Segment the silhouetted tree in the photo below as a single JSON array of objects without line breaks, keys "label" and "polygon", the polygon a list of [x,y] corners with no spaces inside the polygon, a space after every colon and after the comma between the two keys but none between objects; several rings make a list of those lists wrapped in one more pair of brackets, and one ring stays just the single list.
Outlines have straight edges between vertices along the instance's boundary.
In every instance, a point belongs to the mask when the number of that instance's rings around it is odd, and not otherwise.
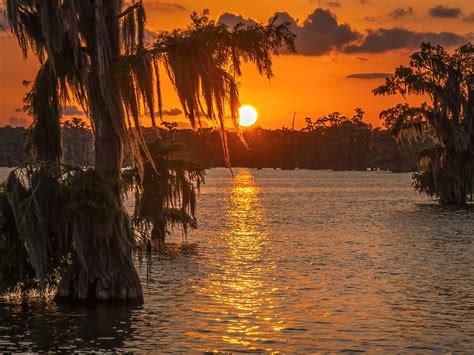
[{"label": "silhouetted tree", "polygon": [[[143,302],[142,289],[131,258],[133,239],[128,217],[123,208],[121,198],[121,172],[124,144],[128,149],[141,180],[145,177],[145,162],[155,165],[143,135],[140,122],[144,109],[151,114],[152,125],[156,128],[155,111],[161,117],[162,105],[160,67],[164,67],[176,89],[185,113],[194,127],[199,125],[202,119],[214,120],[220,125],[223,150],[228,160],[226,135],[224,131],[224,119],[227,110],[237,128],[238,90],[237,79],[241,74],[241,62],[253,62],[261,74],[272,76],[272,56],[283,50],[294,50],[294,37],[287,24],[262,26],[257,24],[246,26],[239,24],[233,30],[209,20],[207,11],[201,17],[194,12],[190,28],[161,34],[149,46],[145,42],[145,8],[140,0],[125,8],[122,0],[43,0],[6,0],[7,18],[25,56],[31,50],[39,59],[41,67],[26,100],[26,108],[33,118],[32,143],[37,163],[16,171],[10,176],[6,189],[21,240],[28,246],[29,259],[42,286],[65,258],[70,260],[61,276],[56,300],[112,300]],[[62,157],[60,121],[61,111],[67,102],[78,102],[92,118],[95,142],[95,169],[85,170],[58,165]]]},{"label": "silhouetted tree", "polygon": [[0,166],[4,166],[13,167],[18,166],[18,164],[26,159],[26,145],[25,139],[27,135],[27,129],[20,127],[13,127],[8,126],[4,127],[0,127]]},{"label": "silhouetted tree", "polygon": [[204,179],[205,170],[195,162],[177,158],[177,154],[184,149],[184,145],[176,143],[172,140],[176,125],[167,124],[167,131],[162,134],[162,138],[156,138],[147,144],[154,163],[146,162],[144,178],[141,180],[136,168],[128,169],[123,172],[123,180],[128,186],[129,190],[134,192],[135,206],[132,222],[137,237],[142,245],[150,246],[149,250],[154,249],[160,251],[164,250],[166,235],[171,227],[180,227],[186,235],[188,228],[196,228],[196,212],[197,194]]},{"label": "silhouetted tree", "polygon": [[422,95],[428,97],[430,101],[419,106],[412,106],[408,104],[401,104],[382,112],[380,116],[399,140],[418,144],[419,170],[414,176],[414,185],[417,190],[439,198],[441,204],[465,204],[469,193],[472,192],[473,185],[474,123],[474,47],[470,44],[464,45],[451,54],[447,53],[442,47],[423,42],[420,50],[412,55],[409,66],[397,68],[394,77],[387,78],[386,84],[374,90],[375,95],[390,95],[401,94],[404,98],[408,95]]},{"label": "silhouetted tree", "polygon": [[86,122],[76,117],[73,118],[62,123],[62,136],[63,160],[69,164],[73,165],[82,166],[84,167],[93,165],[94,145],[94,137]]},{"label": "silhouetted tree", "polygon": [[[325,116],[316,119],[306,118],[307,126],[302,131],[307,136],[303,144],[307,147],[305,157],[306,162],[302,166],[311,166],[312,155],[317,156],[319,161],[327,168],[338,170],[364,170],[368,167],[367,163],[368,159],[370,138],[372,127],[363,121],[364,113],[361,109],[357,108],[353,117],[347,117],[339,112],[335,112]],[[299,150],[305,152],[305,150],[301,149]]]}]

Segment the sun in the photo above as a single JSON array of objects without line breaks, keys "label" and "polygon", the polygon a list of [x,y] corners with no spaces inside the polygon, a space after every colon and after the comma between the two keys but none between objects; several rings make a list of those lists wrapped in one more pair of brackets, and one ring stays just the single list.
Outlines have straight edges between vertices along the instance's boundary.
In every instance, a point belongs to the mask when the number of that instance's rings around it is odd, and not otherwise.
[{"label": "sun", "polygon": [[240,126],[247,127],[251,126],[256,123],[256,122],[258,118],[258,114],[257,110],[253,107],[248,105],[243,105],[245,106],[240,107],[239,112],[240,116],[239,117],[239,122]]}]

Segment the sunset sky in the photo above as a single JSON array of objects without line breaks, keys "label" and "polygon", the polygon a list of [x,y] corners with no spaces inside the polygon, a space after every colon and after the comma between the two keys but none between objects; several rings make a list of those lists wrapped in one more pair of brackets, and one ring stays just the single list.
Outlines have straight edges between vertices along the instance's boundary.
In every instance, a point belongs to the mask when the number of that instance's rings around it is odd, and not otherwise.
[{"label": "sunset sky", "polygon": [[[265,23],[278,12],[279,19],[292,22],[292,28],[298,36],[297,45],[298,54],[282,56],[274,60],[274,77],[270,81],[257,75],[256,70],[249,66],[244,66],[244,75],[241,81],[241,102],[255,107],[259,112],[258,124],[267,128],[291,127],[293,113],[297,112],[296,128],[304,127],[304,117],[317,117],[328,112],[339,111],[349,115],[358,106],[366,111],[366,121],[379,126],[378,112],[396,102],[396,98],[373,97],[371,89],[383,82],[378,73],[391,73],[396,66],[407,63],[409,54],[425,39],[452,49],[474,39],[474,1],[468,0],[439,1],[433,0],[242,0],[172,0],[166,1],[144,0],[148,16],[148,29],[156,32],[187,26],[190,12],[210,8],[212,18],[231,24],[244,20]],[[26,114],[21,112],[22,98],[26,91],[22,84],[22,80],[32,80],[39,66],[33,56],[24,61],[16,41],[8,32],[0,31],[0,125],[25,125],[28,121]],[[179,113],[179,102],[169,84],[165,89],[165,108],[169,114],[167,120],[185,121]],[[64,114],[77,114],[75,107],[68,107]],[[5,26],[5,18],[1,16],[0,23]]]}]

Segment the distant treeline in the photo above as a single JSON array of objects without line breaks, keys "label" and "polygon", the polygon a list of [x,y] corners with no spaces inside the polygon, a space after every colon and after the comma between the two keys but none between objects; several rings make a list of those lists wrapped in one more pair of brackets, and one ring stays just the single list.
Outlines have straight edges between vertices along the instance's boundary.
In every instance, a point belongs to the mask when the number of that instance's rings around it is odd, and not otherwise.
[{"label": "distant treeline", "polygon": [[[88,166],[93,165],[94,159],[94,140],[92,132],[87,126],[85,122],[78,118],[74,118],[65,122],[62,126],[62,146],[64,161],[66,164]],[[0,167],[13,167],[18,166],[29,160],[29,150],[28,129],[20,127],[13,127],[8,126],[4,127],[0,127]]]},{"label": "distant treeline", "polygon": [[[416,160],[414,152],[407,147],[399,147],[389,131],[375,128],[363,122],[360,116],[348,118],[336,113],[314,121],[307,119],[307,127],[299,131],[284,128],[275,130],[256,128],[243,131],[243,135],[247,148],[235,132],[227,133],[232,166],[239,167],[259,168],[357,170],[376,169],[390,170],[395,172],[416,171]],[[220,133],[208,128],[195,132],[191,130],[176,130],[172,124],[168,124],[166,129],[160,129],[160,135],[166,135],[174,142],[183,144],[185,148],[180,154],[179,158],[192,160],[207,168],[225,166]],[[63,127],[63,150],[66,164],[93,165],[93,138],[91,133],[79,123],[70,123]],[[2,127],[0,131],[0,166],[15,166],[25,160],[25,129],[20,128]],[[144,128],[146,140],[152,140],[156,133],[152,129]]]},{"label": "distant treeline", "polygon": [[21,162],[25,161],[26,155],[25,153],[26,149],[26,144],[25,140],[27,131],[23,128],[15,128],[8,126],[4,127],[0,127],[0,166],[5,167],[11,167],[18,166]]},{"label": "distant treeline", "polygon": [[[256,128],[243,133],[248,150],[235,133],[230,133],[228,137],[230,154],[232,166],[253,168],[312,169],[351,170],[382,169],[397,172],[416,171],[416,160],[414,152],[407,149],[399,149],[394,139],[389,132],[376,129],[357,131],[351,131],[345,128],[320,130],[308,132],[285,130],[271,130]],[[224,166],[224,161],[219,133],[206,129],[197,134],[189,130],[176,131],[175,138],[177,142],[185,144],[184,158],[193,160],[208,168]]]}]

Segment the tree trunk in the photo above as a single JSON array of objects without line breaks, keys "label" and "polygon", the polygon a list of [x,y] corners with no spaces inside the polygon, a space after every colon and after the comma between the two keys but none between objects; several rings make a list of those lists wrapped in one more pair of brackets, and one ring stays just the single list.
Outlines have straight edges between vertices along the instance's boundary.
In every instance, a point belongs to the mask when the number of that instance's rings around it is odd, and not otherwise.
[{"label": "tree trunk", "polygon": [[471,179],[470,172],[471,167],[469,163],[469,155],[457,153],[458,152],[448,150],[446,159],[437,183],[439,187],[439,202],[444,205],[465,205],[467,202],[469,183]]},{"label": "tree trunk", "polygon": [[34,92],[35,99],[29,99],[29,103],[34,111],[35,120],[31,132],[31,137],[34,156],[35,160],[41,162],[47,162],[60,163],[62,154],[60,119],[60,113],[58,109],[59,102],[58,91],[58,84],[51,61],[48,59],[43,65],[38,72],[35,81],[35,87],[30,94]]},{"label": "tree trunk", "polygon": [[452,182],[450,185],[440,191],[440,197],[439,202],[443,205],[455,205],[462,206],[466,204],[467,200],[467,192],[463,183],[456,182]]},{"label": "tree trunk", "polygon": [[79,302],[92,303],[103,302],[115,304],[143,304],[143,295],[141,285],[131,257],[131,246],[129,222],[125,214],[114,216],[107,220],[100,220],[91,213],[73,224],[73,237],[76,243],[77,252],[72,264],[68,268],[61,281],[55,300],[59,303],[72,302]]},{"label": "tree trunk", "polygon": [[[125,212],[118,214],[111,214],[109,218],[103,218],[91,212],[84,211],[85,217],[73,223],[73,237],[78,251],[72,264],[68,269],[61,282],[56,298],[56,302],[71,301],[81,301],[92,302],[103,301],[110,302],[143,303],[143,295],[141,285],[132,258],[133,237],[128,218]],[[91,73],[89,80],[89,95],[95,106],[91,108],[95,129],[95,148],[96,170],[104,175],[110,182],[111,191],[118,205],[123,209],[121,198],[119,182],[123,156],[122,142],[114,126],[110,112],[105,110],[106,105],[100,91],[99,80],[97,74]]]},{"label": "tree trunk", "polygon": [[114,177],[120,177],[120,170],[122,166],[123,156],[123,146],[120,137],[117,133],[113,125],[112,119],[107,112],[101,112],[101,118],[95,122],[95,161],[96,169],[109,176]]},{"label": "tree trunk", "polygon": [[159,253],[163,253],[165,249],[165,239],[166,233],[164,224],[160,223],[154,223],[153,226],[151,234],[152,236],[152,241],[154,245],[154,246]]}]

